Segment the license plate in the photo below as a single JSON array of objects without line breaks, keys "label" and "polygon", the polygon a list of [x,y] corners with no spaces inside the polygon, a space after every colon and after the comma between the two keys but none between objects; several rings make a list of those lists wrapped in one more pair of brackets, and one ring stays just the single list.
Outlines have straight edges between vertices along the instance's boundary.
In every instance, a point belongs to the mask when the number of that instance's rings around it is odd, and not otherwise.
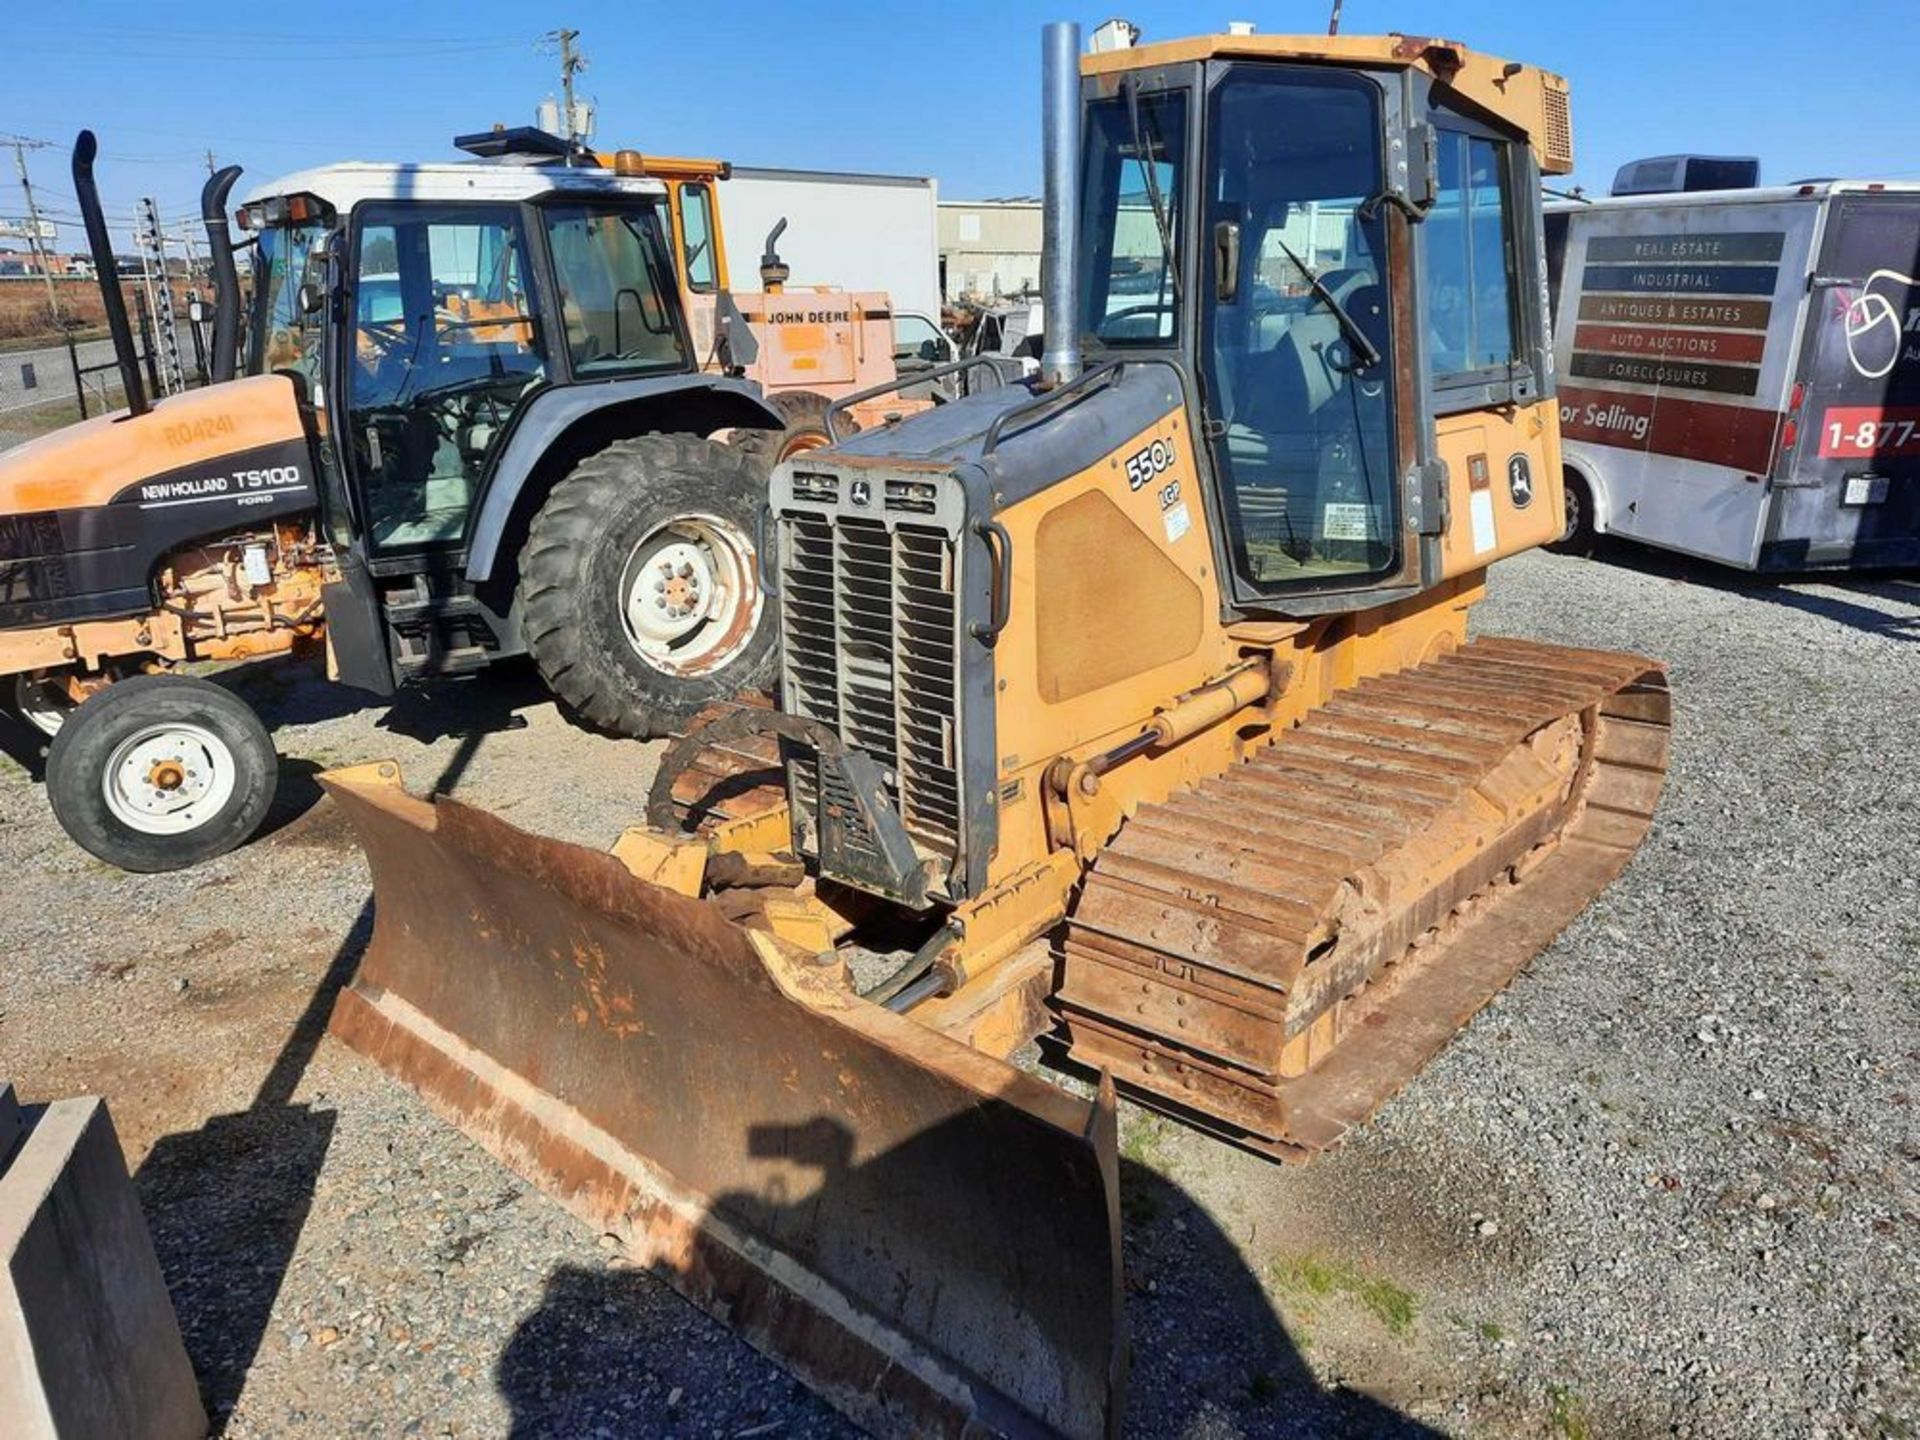
[{"label": "license plate", "polygon": [[1888,477],[1865,475],[1846,476],[1843,503],[1850,506],[1863,506],[1883,503],[1887,497],[1889,486]]}]

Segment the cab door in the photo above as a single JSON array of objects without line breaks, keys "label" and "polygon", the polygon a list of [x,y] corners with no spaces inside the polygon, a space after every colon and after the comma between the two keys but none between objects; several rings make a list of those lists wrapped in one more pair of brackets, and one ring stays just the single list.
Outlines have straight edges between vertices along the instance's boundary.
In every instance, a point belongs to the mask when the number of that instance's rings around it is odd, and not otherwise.
[{"label": "cab door", "polygon": [[525,396],[548,379],[522,216],[517,205],[385,202],[362,206],[355,212],[342,368],[346,399],[342,444],[369,557],[374,563],[461,551],[483,475]]},{"label": "cab door", "polygon": [[1920,565],[1920,194],[1853,194],[1833,199],[1808,311],[1803,361],[1799,374],[1796,441],[1782,461],[1762,564],[1780,569],[1803,565]]}]

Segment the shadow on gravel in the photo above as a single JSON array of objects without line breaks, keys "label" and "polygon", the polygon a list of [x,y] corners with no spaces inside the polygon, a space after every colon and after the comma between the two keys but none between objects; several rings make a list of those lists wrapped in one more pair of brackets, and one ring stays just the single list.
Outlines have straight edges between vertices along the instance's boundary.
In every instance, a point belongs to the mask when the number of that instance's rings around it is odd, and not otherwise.
[{"label": "shadow on gravel", "polygon": [[198,1129],[166,1136],[155,1145],[134,1179],[216,1434],[238,1400],[304,1224],[335,1127],[335,1114],[293,1101],[293,1095],[323,1036],[335,998],[351,978],[371,934],[371,902],[367,903],[337,951],[246,1111],[213,1117]]},{"label": "shadow on gravel", "polygon": [[380,696],[327,680],[324,662],[317,656],[271,655],[223,667],[209,677],[241,697],[255,710],[270,733],[285,727],[328,722],[384,704]]},{"label": "shadow on gravel", "polygon": [[[298,1087],[323,1038],[338,995],[350,983],[372,935],[373,907],[370,897],[343,938],[248,1106],[243,1112],[212,1117],[198,1129],[165,1136],[156,1144],[133,1178],[216,1435],[222,1432],[246,1382],[304,1225],[336,1123],[335,1113],[293,1101]],[[475,759],[485,732],[467,733],[432,788],[437,793],[453,787]],[[318,796],[311,763],[286,761]]]},{"label": "shadow on gravel", "polygon": [[1359,1391],[1321,1385],[1274,1307],[1272,1298],[1233,1240],[1186,1190],[1159,1172],[1123,1157],[1121,1164],[1131,1357],[1126,1432],[1139,1437],[1179,1436],[1310,1437],[1327,1440],[1440,1440],[1442,1433]]},{"label": "shadow on gravel", "polygon": [[[502,661],[476,676],[402,687],[386,712],[377,727],[425,744],[448,738],[467,739],[526,727],[527,721],[519,711],[554,702],[529,662]],[[452,782],[445,782],[436,789],[445,790]]]},{"label": "shadow on gravel", "polygon": [[0,710],[0,754],[4,754],[20,766],[32,781],[37,783],[44,780],[47,741],[40,733],[3,710]]},{"label": "shadow on gravel", "polygon": [[[472,678],[403,687],[389,703],[368,693],[326,681],[324,672],[308,662],[272,657],[223,670],[218,678],[256,710],[271,733],[290,725],[311,724],[388,704],[376,727],[424,744],[454,737],[464,742],[461,749],[434,787],[434,794],[450,790],[472,759],[471,746],[489,735],[526,728],[522,709],[551,701],[530,665],[509,662]],[[275,834],[311,811],[324,794],[315,779],[324,767],[300,755],[281,754],[275,800],[251,844]]]},{"label": "shadow on gravel", "polygon": [[[1849,627],[1903,641],[1920,642],[1920,616],[1895,608],[1883,609],[1866,601],[1890,601],[1896,606],[1920,607],[1920,580],[1908,578],[1904,572],[1851,574],[1831,571],[1760,576],[1692,558],[1604,537],[1597,544],[1591,559],[1650,576],[1678,581],[1741,595],[1815,615]],[[1846,592],[1850,598],[1808,593],[1793,587],[1807,584]]]},{"label": "shadow on gravel", "polygon": [[[1131,1436],[1310,1437],[1316,1440],[1437,1440],[1441,1433],[1362,1393],[1320,1385],[1237,1246],[1181,1187],[1150,1168],[1121,1161],[1130,1364],[1124,1431]],[[511,1409],[511,1440],[566,1435],[645,1436],[680,1430],[734,1434],[857,1433],[795,1381],[777,1394],[753,1396],[733,1368],[700,1358],[711,1350],[703,1328],[712,1322],[647,1272],[562,1265],[548,1276],[541,1306],[519,1324],[496,1365],[495,1381]],[[837,1197],[833,1184],[793,1212],[803,1223],[829,1205],[872,1205],[885,1158],[854,1169]],[[762,1213],[753,1228],[778,1234],[781,1217]],[[983,1236],[958,1236],[955,1259]],[[688,1397],[683,1407],[668,1404],[676,1388]],[[963,1196],[965,1176],[953,1176],[952,1187]]]}]

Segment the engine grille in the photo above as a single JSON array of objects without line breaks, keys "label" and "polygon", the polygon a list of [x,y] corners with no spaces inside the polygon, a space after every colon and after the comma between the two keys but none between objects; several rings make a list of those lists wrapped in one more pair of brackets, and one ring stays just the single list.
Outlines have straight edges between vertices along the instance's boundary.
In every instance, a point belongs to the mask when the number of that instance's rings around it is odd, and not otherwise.
[{"label": "engine grille", "polygon": [[1573,139],[1569,96],[1566,82],[1556,76],[1548,76],[1543,93],[1543,134],[1541,147],[1547,173],[1571,173],[1574,163]]},{"label": "engine grille", "polygon": [[[959,592],[953,536],[936,525],[801,511],[780,518],[783,703],[791,712],[820,721],[879,763],[887,776],[888,791],[919,854],[944,876],[961,852],[958,642]],[[809,758],[787,766],[800,843],[810,853],[818,853],[820,768]]]}]

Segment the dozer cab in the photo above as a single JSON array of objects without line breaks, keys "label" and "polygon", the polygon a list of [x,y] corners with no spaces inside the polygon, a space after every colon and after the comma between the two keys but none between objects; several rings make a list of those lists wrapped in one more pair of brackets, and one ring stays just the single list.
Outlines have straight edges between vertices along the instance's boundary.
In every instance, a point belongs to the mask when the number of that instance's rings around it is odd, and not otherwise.
[{"label": "dozer cab", "polygon": [[[212,388],[150,401],[143,391],[92,171],[95,140],[82,134],[73,165],[129,406],[0,455],[0,677],[21,714],[54,739],[46,770],[50,801],[68,834],[97,856],[135,871],[188,866],[247,839],[270,805],[277,762],[263,726],[228,690],[169,671],[188,661],[245,659],[324,643],[334,677],[383,696],[409,680],[459,674],[528,652],[552,690],[592,723],[631,735],[663,734],[714,702],[772,682],[775,622],[756,581],[754,527],[773,457],[825,439],[827,398],[799,390],[771,404],[751,378],[758,348],[750,321],[690,330],[681,278],[713,308],[724,303],[712,188],[669,186],[635,154],[544,153],[466,139],[482,156],[458,163],[327,165],[256,189],[238,213],[253,250],[254,294],[245,319],[225,206],[239,170],[213,176],[203,196],[218,295]],[[856,336],[839,333],[823,344],[853,352]]]},{"label": "dozer cab", "polygon": [[[874,1431],[903,1434],[1113,1434],[1124,1381],[1115,1091],[1264,1157],[1308,1159],[1361,1124],[1621,870],[1647,829],[1667,763],[1669,688],[1654,660],[1467,635],[1489,564],[1558,534],[1560,468],[1540,238],[1539,177],[1572,164],[1566,86],[1557,76],[1434,38],[1222,36],[1134,46],[1124,30],[1084,57],[1073,25],[1045,35],[1046,341],[1041,374],[794,458],[772,476],[767,582],[782,638],[779,709],[739,709],[667,750],[646,818],[605,853],[524,833],[460,803],[410,798],[391,764],[323,776],[371,855],[377,914],[369,950],[331,1020],[341,1036]],[[1033,1040],[1079,1087],[1007,1060]]]}]

